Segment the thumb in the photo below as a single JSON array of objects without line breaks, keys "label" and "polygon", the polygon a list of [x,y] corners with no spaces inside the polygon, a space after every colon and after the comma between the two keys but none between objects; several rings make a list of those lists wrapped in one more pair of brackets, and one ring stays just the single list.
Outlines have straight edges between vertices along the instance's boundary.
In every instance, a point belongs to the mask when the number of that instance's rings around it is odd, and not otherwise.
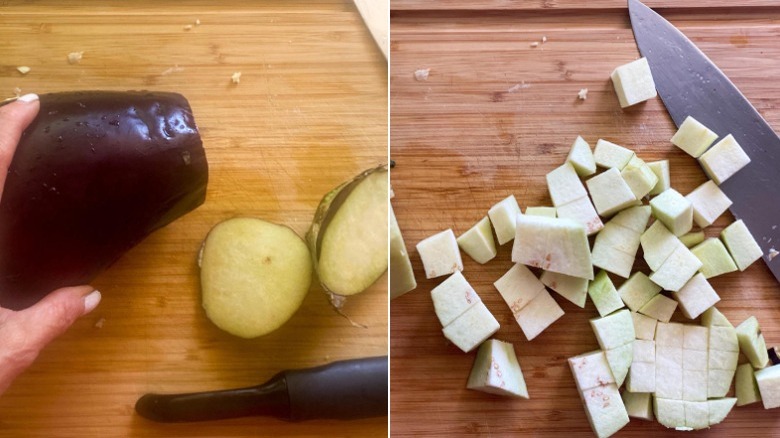
[{"label": "thumb", "polygon": [[39,99],[37,95],[33,94],[27,94],[8,104],[0,107],[0,195],[4,186],[6,175],[22,133],[29,125],[36,116],[40,107]]},{"label": "thumb", "polygon": [[0,395],[9,386],[12,380],[33,363],[40,352],[51,341],[65,332],[79,317],[92,311],[100,303],[101,293],[90,286],[79,286],[58,289],[30,308],[16,312],[0,308]]},{"label": "thumb", "polygon": [[101,293],[90,286],[79,286],[59,289],[51,293],[38,303],[29,308],[17,312],[12,318],[25,329],[26,337],[30,345],[41,348],[66,331],[79,317],[92,311],[99,303],[101,299]]}]

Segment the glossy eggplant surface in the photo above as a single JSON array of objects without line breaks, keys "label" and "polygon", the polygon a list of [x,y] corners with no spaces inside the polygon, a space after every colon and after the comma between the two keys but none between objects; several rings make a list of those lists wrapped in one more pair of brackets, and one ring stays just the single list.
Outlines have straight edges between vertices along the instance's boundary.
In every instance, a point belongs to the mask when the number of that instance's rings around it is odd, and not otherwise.
[{"label": "glossy eggplant surface", "polygon": [[203,145],[188,102],[180,94],[160,92],[121,92],[87,91],[40,95],[40,113],[24,133],[13,158],[0,204],[0,305],[12,309],[28,307],[56,288],[87,283],[151,233],[193,210],[205,201],[208,167]]}]

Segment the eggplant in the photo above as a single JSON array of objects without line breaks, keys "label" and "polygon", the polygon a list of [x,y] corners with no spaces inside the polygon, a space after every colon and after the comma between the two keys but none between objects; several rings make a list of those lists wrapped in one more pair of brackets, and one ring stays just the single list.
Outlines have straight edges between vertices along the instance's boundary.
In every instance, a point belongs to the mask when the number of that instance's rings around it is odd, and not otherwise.
[{"label": "eggplant", "polygon": [[768,349],[768,356],[772,365],[776,365],[780,364],[780,357],[778,354],[778,347],[772,347]]},{"label": "eggplant", "polygon": [[129,92],[85,91],[41,95],[39,115],[23,134],[11,164],[0,204],[0,306],[16,310],[28,307],[56,288],[88,283],[125,253],[151,233],[193,210],[205,201],[208,178],[208,166],[204,149],[189,103],[182,95],[176,93],[136,91]]},{"label": "eggplant", "polygon": [[388,198],[389,188],[388,169],[385,164],[365,171],[327,193],[322,199],[318,207],[312,224],[306,236],[321,285],[331,296],[331,301],[338,309],[344,297],[361,293],[378,280],[388,270]]}]

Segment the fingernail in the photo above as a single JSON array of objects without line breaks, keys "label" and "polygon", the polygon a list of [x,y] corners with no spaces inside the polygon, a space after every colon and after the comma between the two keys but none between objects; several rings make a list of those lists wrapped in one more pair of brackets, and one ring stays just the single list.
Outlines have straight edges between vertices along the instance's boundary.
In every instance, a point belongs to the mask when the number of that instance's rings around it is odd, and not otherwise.
[{"label": "fingernail", "polygon": [[31,93],[19,97],[18,100],[27,103],[33,102],[39,100],[39,96],[37,94]]},{"label": "fingernail", "polygon": [[102,297],[101,293],[97,289],[88,295],[84,297],[84,313],[82,314],[87,314],[94,310],[100,302]]}]

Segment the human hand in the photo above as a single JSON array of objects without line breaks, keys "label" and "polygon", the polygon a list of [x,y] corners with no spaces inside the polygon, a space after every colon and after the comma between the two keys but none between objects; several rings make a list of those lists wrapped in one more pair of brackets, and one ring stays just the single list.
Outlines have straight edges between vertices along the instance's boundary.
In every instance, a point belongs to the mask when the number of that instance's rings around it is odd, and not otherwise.
[{"label": "human hand", "polygon": [[[30,308],[19,311],[14,311],[0,307],[0,395],[7,389],[15,378],[31,365],[43,348],[54,339],[65,332],[78,318],[92,311],[100,302],[102,294],[90,286],[78,286],[58,289]],[[0,106],[0,198],[10,164],[23,130],[29,125],[36,116],[40,107],[38,95],[28,94],[5,106]]]}]

